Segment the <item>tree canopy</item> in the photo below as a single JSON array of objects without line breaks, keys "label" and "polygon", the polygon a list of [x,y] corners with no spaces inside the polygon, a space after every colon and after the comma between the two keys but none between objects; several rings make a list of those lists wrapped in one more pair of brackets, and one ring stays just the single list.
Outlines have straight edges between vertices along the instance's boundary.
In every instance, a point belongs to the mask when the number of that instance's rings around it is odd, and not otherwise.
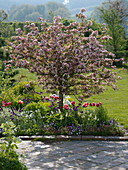
[{"label": "tree canopy", "polygon": [[117,55],[118,52],[126,49],[126,43],[125,30],[124,26],[126,19],[128,15],[128,3],[124,4],[124,1],[122,0],[116,0],[110,1],[112,0],[108,0],[104,2],[103,2],[101,6],[99,7],[97,7],[96,11],[97,17],[99,17],[100,18],[102,22],[106,23],[106,24],[108,28],[108,33],[112,38],[107,45],[108,49]]},{"label": "tree canopy", "polygon": [[0,22],[1,22],[7,19],[8,15],[5,11],[1,9],[0,12]]},{"label": "tree canopy", "polygon": [[[85,19],[83,12],[86,10],[81,10],[81,12],[76,15],[82,22],[73,22],[67,26],[62,24],[59,17],[54,17],[54,21],[48,25],[43,19],[42,22],[42,31],[40,32],[34,23],[27,22],[27,24],[25,27],[28,31],[23,33],[21,29],[17,29],[18,36],[13,37],[13,41],[10,45],[10,51],[11,63],[18,67],[22,67],[27,68],[30,72],[34,72],[37,74],[39,83],[41,84],[43,89],[46,89],[47,92],[55,92],[59,94],[59,98],[60,110],[64,109],[63,108],[63,96],[68,94],[69,95],[75,95],[79,101],[80,101],[95,94],[98,94],[104,91],[104,86],[107,85],[114,87],[113,84],[115,82],[115,78],[114,73],[109,70],[105,68],[111,66],[113,60],[106,58],[109,55],[114,55],[106,51],[101,43],[101,42],[110,38],[104,32],[104,25],[102,25],[103,33],[102,35],[99,35],[98,31],[90,29],[90,25],[92,25],[92,22]],[[89,36],[86,37],[86,32],[90,32]],[[28,29],[30,29],[29,33]]]}]

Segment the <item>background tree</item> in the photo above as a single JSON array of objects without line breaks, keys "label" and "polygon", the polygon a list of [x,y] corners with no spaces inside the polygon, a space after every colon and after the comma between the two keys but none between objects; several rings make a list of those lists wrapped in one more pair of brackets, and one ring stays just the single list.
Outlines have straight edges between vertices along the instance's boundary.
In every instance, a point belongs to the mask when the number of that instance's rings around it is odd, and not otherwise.
[{"label": "background tree", "polygon": [[[45,18],[45,5],[37,5],[36,7],[38,12],[39,12],[41,17],[44,18]],[[39,17],[39,16],[38,15],[38,17]]]},{"label": "background tree", "polygon": [[5,11],[1,9],[0,12],[0,36],[2,36],[3,29],[5,29],[4,26],[4,25],[3,21],[7,19],[8,15]]},{"label": "background tree", "polygon": [[36,22],[40,21],[38,19],[39,15],[41,17],[40,13],[38,12],[33,12],[33,13],[26,15],[25,18],[26,21],[33,21],[35,22],[38,21]]},{"label": "background tree", "polygon": [[122,0],[112,0],[114,1],[109,0],[107,1],[103,2],[101,6],[96,9],[97,13],[96,13],[98,18],[99,17],[101,21],[106,23],[108,28],[108,33],[112,38],[113,39],[109,41],[107,45],[107,48],[115,54],[117,58],[123,57],[122,54],[120,55],[121,50],[123,52],[126,48],[126,37],[124,25],[128,15],[128,3],[124,4],[124,1]]},{"label": "background tree", "polygon": [[36,11],[35,7],[31,5],[22,5],[20,6],[16,6],[12,9],[11,7],[11,10],[9,12],[9,20],[16,21],[20,21],[24,22],[25,21],[25,17],[30,14],[31,14]]},{"label": "background tree", "polygon": [[9,11],[9,21],[16,21],[25,22],[27,18],[28,19],[31,21],[36,21],[38,17],[41,17],[45,19],[51,20],[51,15],[49,14],[50,10],[54,17],[54,13],[56,13],[58,15],[65,17],[70,17],[70,15],[69,11],[65,6],[64,4],[56,2],[49,2],[47,3],[43,5],[36,5],[38,6],[31,5],[27,5],[13,6]]},{"label": "background tree", "polygon": [[66,17],[69,18],[70,17],[70,13],[68,9],[67,7],[66,9],[66,6],[64,4],[55,2],[49,2],[45,4],[46,10],[46,19],[50,20],[51,22],[53,20],[53,16],[58,15],[62,17]]},{"label": "background tree", "polygon": [[57,16],[59,15],[61,18],[70,18],[70,14],[71,15],[69,11],[64,9],[65,8],[60,8],[54,12],[54,15]]},{"label": "background tree", "polygon": [[0,12],[0,22],[1,22],[7,19],[8,15],[5,11],[1,9]]},{"label": "background tree", "polygon": [[[69,95],[75,95],[79,101],[81,101],[93,95],[98,94],[104,91],[104,85],[109,85],[113,87],[113,83],[115,82],[115,74],[108,69],[104,68],[112,64],[112,60],[104,57],[112,54],[105,50],[103,46],[100,42],[104,40],[110,38],[105,35],[99,35],[97,30],[95,31],[89,28],[92,23],[91,21],[86,20],[83,14],[84,10],[81,10],[81,13],[77,14],[78,18],[82,19],[82,22],[74,22],[67,26],[63,25],[60,21],[60,17],[55,17],[53,22],[49,26],[44,21],[42,24],[42,32],[39,32],[38,28],[34,24],[27,23],[26,28],[30,27],[30,32],[26,34],[19,29],[17,31],[18,35],[17,37],[13,37],[14,41],[10,45],[10,51],[11,63],[18,67],[22,67],[27,68],[30,72],[34,72],[37,74],[39,83],[41,84],[43,89],[46,89],[47,92],[51,92],[58,93],[60,98],[59,102],[59,106],[61,111],[63,110],[63,96],[68,94]],[[85,37],[86,32],[90,32],[89,36]]]}]

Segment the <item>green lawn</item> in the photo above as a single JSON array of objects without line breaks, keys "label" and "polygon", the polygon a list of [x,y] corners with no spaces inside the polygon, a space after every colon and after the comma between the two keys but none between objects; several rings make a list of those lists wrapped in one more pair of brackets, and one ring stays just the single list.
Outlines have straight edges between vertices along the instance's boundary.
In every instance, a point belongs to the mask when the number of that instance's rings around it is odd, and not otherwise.
[{"label": "green lawn", "polygon": [[[121,76],[122,78],[122,80],[117,80],[117,84],[118,88],[117,90],[114,90],[109,87],[107,87],[105,92],[99,95],[97,95],[88,99],[88,101],[95,102],[102,102],[105,107],[108,111],[109,116],[112,118],[117,120],[117,122],[118,122],[126,128],[128,129],[128,70],[126,69],[122,69],[116,69],[117,73],[118,73],[117,76]],[[31,80],[36,80],[36,76],[34,74],[30,73],[24,69],[20,69],[20,74],[21,74],[28,77],[26,78],[28,79],[24,78],[23,77],[22,81]],[[17,79],[19,76],[20,75],[17,75]],[[37,87],[38,90],[41,88]]]},{"label": "green lawn", "polygon": [[128,70],[126,70],[118,69],[117,72],[118,73],[117,75],[122,77],[122,80],[118,80],[117,83],[118,88],[117,90],[113,90],[113,89],[107,87],[105,92],[101,94],[90,98],[90,100],[94,101],[95,102],[102,102],[105,107],[107,108],[109,116],[112,118],[116,119],[118,122],[126,128],[128,129]]}]

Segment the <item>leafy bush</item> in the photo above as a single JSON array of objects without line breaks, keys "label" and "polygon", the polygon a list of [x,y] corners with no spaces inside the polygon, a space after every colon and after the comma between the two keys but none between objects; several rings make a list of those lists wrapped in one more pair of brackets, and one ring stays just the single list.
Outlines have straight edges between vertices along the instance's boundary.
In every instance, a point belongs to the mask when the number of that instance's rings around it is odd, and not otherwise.
[{"label": "leafy bush", "polygon": [[35,91],[35,82],[31,81],[29,82],[21,82],[17,84],[17,85],[12,88],[13,91],[15,95],[21,95],[25,94],[32,93]]},{"label": "leafy bush", "polygon": [[99,126],[103,124],[108,124],[109,118],[107,112],[107,110],[102,106],[98,107],[95,111],[96,116],[97,120],[96,118],[97,124]]},{"label": "leafy bush", "polygon": [[4,154],[0,153],[0,169],[3,170],[27,170],[27,167],[23,164],[16,158],[11,158],[11,157]]},{"label": "leafy bush", "polygon": [[26,166],[19,161],[19,156],[16,152],[15,149],[17,149],[17,145],[15,144],[19,141],[15,136],[15,132],[16,128],[13,122],[10,121],[10,122],[3,123],[1,126],[2,130],[3,128],[3,133],[4,137],[2,139],[1,137],[0,150],[0,169],[3,170],[27,170]]}]

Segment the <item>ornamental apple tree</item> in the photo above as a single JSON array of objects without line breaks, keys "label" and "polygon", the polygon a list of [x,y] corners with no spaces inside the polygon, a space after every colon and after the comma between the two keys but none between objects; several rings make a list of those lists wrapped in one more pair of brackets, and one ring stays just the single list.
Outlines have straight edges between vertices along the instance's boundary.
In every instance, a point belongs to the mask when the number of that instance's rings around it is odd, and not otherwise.
[{"label": "ornamental apple tree", "polygon": [[[41,27],[41,31],[36,27],[34,23],[26,22],[24,32],[20,29],[16,30],[18,35],[15,37],[13,37],[13,41],[9,43],[10,51],[10,62],[17,67],[22,67],[27,69],[31,72],[36,73],[39,82],[42,86],[48,92],[55,92],[59,94],[59,105],[61,112],[63,109],[63,99],[64,95],[74,95],[81,101],[88,97],[93,95],[98,94],[104,91],[104,86],[107,85],[114,87],[113,83],[115,83],[115,73],[110,71],[108,68],[112,65],[112,60],[107,58],[110,54],[112,56],[113,54],[107,51],[101,43],[105,41],[110,38],[105,34],[105,25],[102,26],[103,30],[102,35],[98,35],[98,31],[93,31],[90,27],[92,23],[91,21],[86,19],[85,15],[82,13],[86,10],[82,9],[79,14],[75,16],[80,19],[80,22],[74,22],[67,26],[62,24],[59,16],[54,17],[53,23],[47,24],[42,18]],[[86,33],[88,33],[89,37],[86,37]]]}]

